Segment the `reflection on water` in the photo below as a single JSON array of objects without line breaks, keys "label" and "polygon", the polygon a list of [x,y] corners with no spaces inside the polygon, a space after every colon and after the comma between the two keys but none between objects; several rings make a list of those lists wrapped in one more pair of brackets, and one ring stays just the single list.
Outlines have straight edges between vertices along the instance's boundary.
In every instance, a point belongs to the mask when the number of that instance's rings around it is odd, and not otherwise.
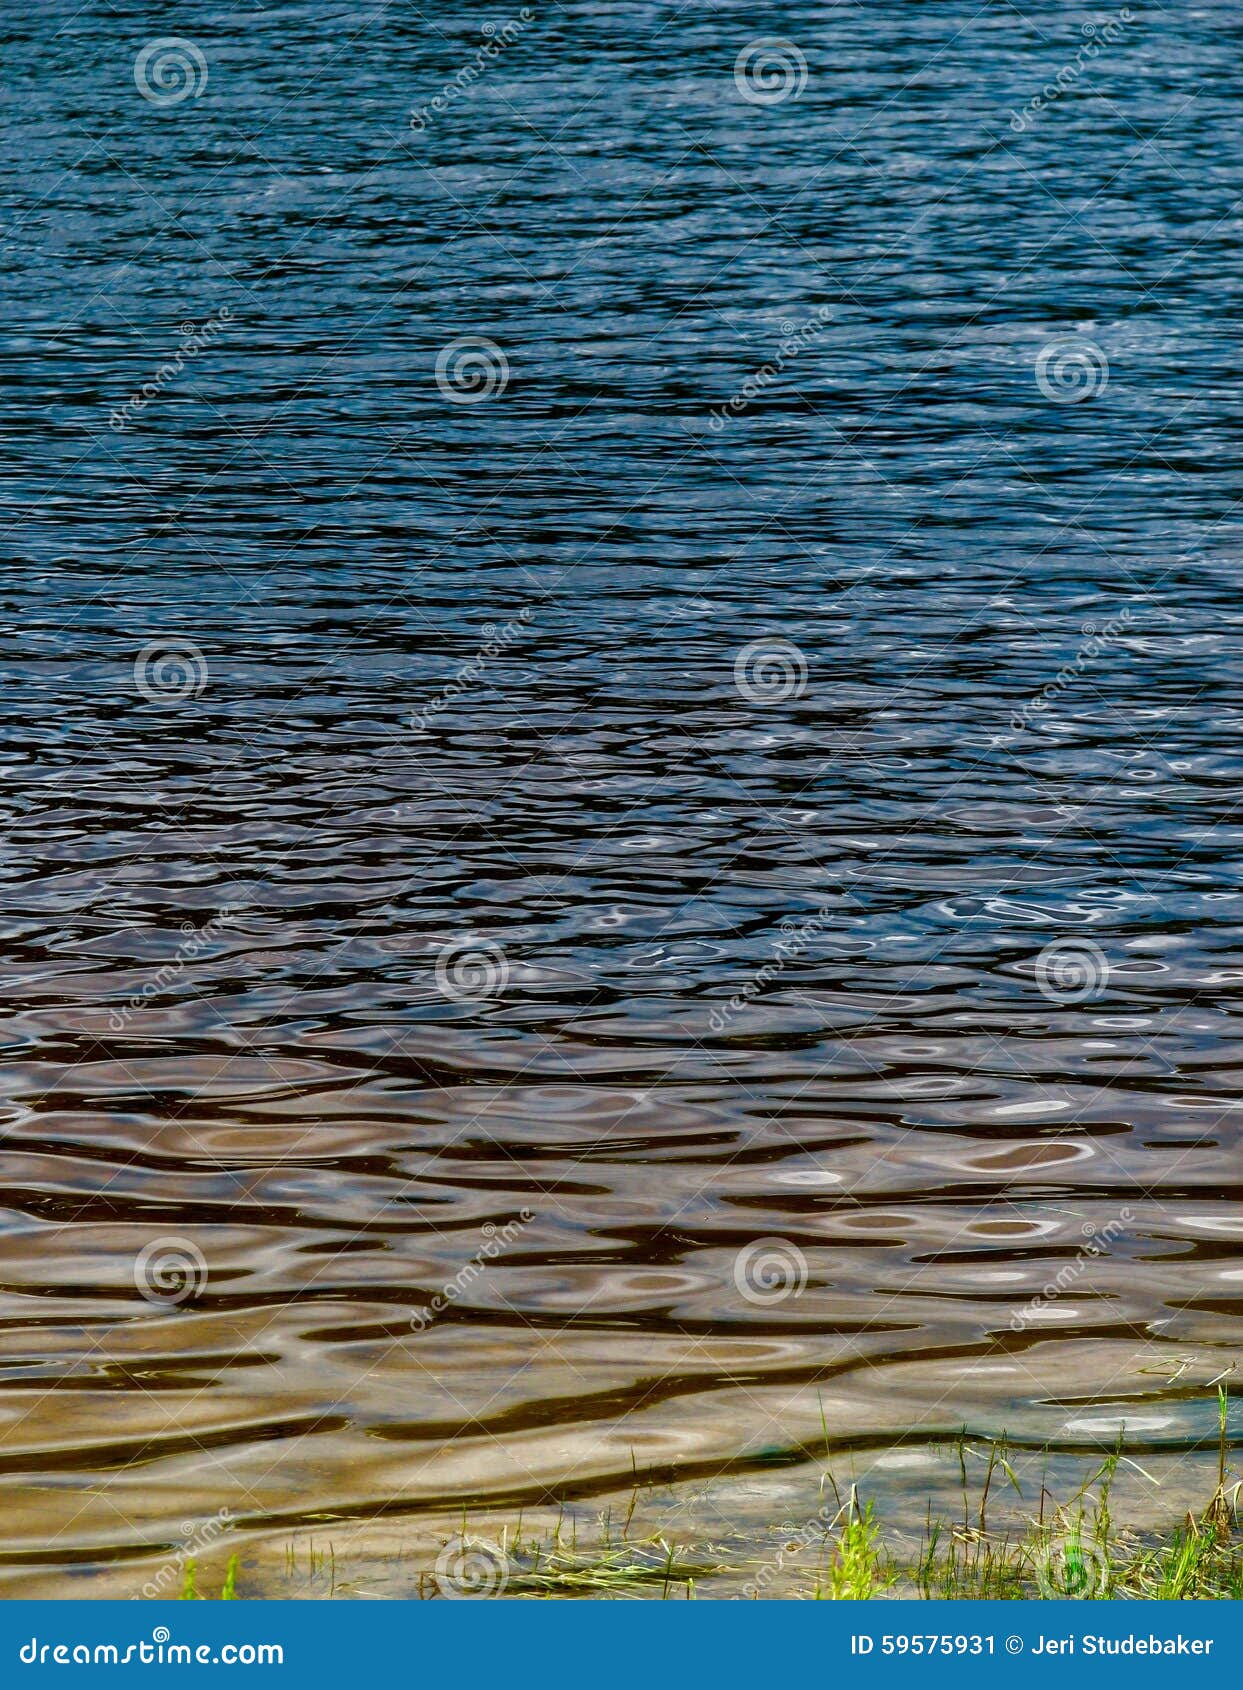
[{"label": "reflection on water", "polygon": [[213,1519],[256,1549],[329,1524],[379,1558],[469,1505],[609,1505],[642,1479],[653,1522],[769,1523],[814,1504],[823,1459],[913,1509],[956,1475],[937,1452],[964,1427],[1069,1461],[1123,1440],[1181,1512],[1191,1453],[1216,1435],[1206,1382],[1232,1365],[1243,1268],[1237,1186],[1240,1063],[1238,393],[1229,382],[1240,284],[1233,55],[1216,6],[1144,15],[1020,131],[1011,122],[1085,38],[1065,8],[786,7],[781,26],[808,62],[781,100],[751,99],[733,72],[749,26],[702,9],[563,3],[522,26],[463,97],[428,105],[480,48],[475,14],[292,4],[203,23],[204,86],[160,104],[134,81],[146,19],[67,5],[0,25],[30,131],[8,155],[5,370],[2,588],[5,1062],[0,1070],[0,1566],[8,1590],[130,1592]]}]

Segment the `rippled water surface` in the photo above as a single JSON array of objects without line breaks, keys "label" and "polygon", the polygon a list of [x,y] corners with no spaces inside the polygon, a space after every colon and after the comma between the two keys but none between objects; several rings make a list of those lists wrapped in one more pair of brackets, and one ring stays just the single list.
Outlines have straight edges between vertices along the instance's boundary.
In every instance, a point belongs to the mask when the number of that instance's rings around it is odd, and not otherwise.
[{"label": "rippled water surface", "polygon": [[[1239,506],[1241,234],[1237,16],[1222,4],[1093,12],[1049,4],[533,5],[526,16],[352,2],[165,9],[118,1],[7,10],[1,431],[4,1066],[0,1067],[0,1564],[7,1591],[131,1593],[213,1519],[275,1591],[280,1545],[310,1530],[375,1563],[374,1592],[410,1590],[390,1552],[471,1506],[623,1508],[637,1476],[654,1525],[745,1533],[814,1501],[824,1465],[913,1510],[958,1472],[938,1452],[963,1426],[1074,1460],[1124,1438],[1153,1481],[1142,1506],[1176,1516],[1217,1412],[1204,1386],[1234,1361],[1243,1281],[1238,1070],[1243,1066]],[[739,54],[777,35],[788,84],[748,83]],[[176,27],[188,91],[135,63]]]}]

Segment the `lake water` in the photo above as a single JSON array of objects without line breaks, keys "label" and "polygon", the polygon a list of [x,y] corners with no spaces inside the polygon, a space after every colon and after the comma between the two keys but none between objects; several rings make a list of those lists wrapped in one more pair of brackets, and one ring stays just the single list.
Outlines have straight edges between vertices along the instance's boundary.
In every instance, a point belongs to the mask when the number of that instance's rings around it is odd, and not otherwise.
[{"label": "lake water", "polygon": [[370,1594],[410,1592],[409,1545],[435,1545],[468,1505],[496,1519],[626,1507],[637,1479],[651,1528],[745,1539],[814,1507],[824,1466],[914,1520],[959,1474],[947,1440],[1006,1435],[1069,1474],[1124,1433],[1136,1514],[1175,1519],[1215,1470],[1213,1381],[1236,1358],[1243,1279],[1238,1073],[1243,1060],[1239,339],[1242,295],[1237,19],[1225,5],[1084,12],[1063,6],[553,4],[511,14],[354,3],[213,7],[176,19],[122,3],[13,9],[0,25],[6,71],[2,581],[5,1061],[0,1069],[0,1589],[131,1595],[192,1546],[213,1565],[238,1545],[249,1591],[286,1592],[285,1544],[330,1540]]}]

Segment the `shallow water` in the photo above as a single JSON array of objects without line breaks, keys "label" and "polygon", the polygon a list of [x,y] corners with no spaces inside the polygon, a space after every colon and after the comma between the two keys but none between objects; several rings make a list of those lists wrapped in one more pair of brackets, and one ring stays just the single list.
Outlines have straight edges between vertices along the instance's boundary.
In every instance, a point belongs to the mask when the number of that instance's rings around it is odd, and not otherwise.
[{"label": "shallow water", "polygon": [[[1118,1438],[1154,1478],[1150,1510],[1175,1516],[1215,1461],[1211,1380],[1234,1362],[1240,1304],[1240,605],[1238,66],[1226,7],[1133,8],[1130,24],[1050,6],[790,5],[778,17],[661,4],[538,6],[462,96],[409,127],[485,42],[476,13],[342,4],[207,11],[184,98],[159,104],[136,85],[148,8],[57,5],[0,24],[12,84],[5,147],[2,582],[5,1062],[0,1070],[0,1565],[8,1590],[128,1592],[220,1521],[254,1553],[330,1524],[390,1546],[469,1505],[609,1507],[639,1479],[660,1487],[652,1522],[674,1530],[715,1482],[733,1528],[812,1506],[824,1458],[920,1517],[947,1437],[1006,1433],[1070,1466]],[[772,104],[740,92],[734,61],[764,28],[796,44],[807,81]],[[1100,52],[1020,130],[1011,119],[1095,38]]]}]

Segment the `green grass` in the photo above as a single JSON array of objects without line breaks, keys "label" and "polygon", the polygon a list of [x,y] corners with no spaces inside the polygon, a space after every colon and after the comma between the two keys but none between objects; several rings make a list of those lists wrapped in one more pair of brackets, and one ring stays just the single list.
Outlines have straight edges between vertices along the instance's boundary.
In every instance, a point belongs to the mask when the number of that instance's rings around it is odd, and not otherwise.
[{"label": "green grass", "polygon": [[[676,1548],[663,1537],[636,1540],[628,1536],[635,1505],[619,1533],[603,1520],[599,1540],[588,1546],[565,1541],[560,1521],[549,1539],[522,1541],[521,1530],[491,1547],[506,1569],[489,1593],[513,1597],[655,1597],[711,1595],[747,1598],[800,1597],[824,1600],[861,1600],[883,1596],[916,1599],[1243,1600],[1243,1543],[1239,1535],[1239,1484],[1227,1488],[1225,1396],[1219,1393],[1219,1456],[1216,1487],[1203,1505],[1166,1530],[1118,1529],[1109,1505],[1121,1450],[1102,1460],[1067,1501],[1055,1505],[1041,1483],[1035,1513],[1004,1529],[993,1529],[989,1515],[1005,1489],[1010,1519],[1026,1501],[1005,1442],[957,1446],[962,1492],[962,1515],[953,1521],[928,1515],[920,1541],[898,1533],[887,1535],[874,1503],[861,1500],[853,1486],[844,1500],[826,1475],[834,1500],[803,1528],[786,1527],[767,1554],[755,1544]],[[983,1461],[983,1478],[974,1491],[968,1480],[968,1456]],[[420,1579],[420,1596],[444,1594],[435,1579]],[[472,1541],[464,1520],[458,1546],[464,1555]]]},{"label": "green grass", "polygon": [[900,1577],[885,1553],[879,1527],[874,1516],[874,1505],[869,1502],[862,1509],[852,1508],[838,1536],[822,1578],[818,1577],[814,1593],[816,1597],[840,1600],[865,1599],[884,1594]]},{"label": "green grass", "polygon": [[[228,1560],[224,1581],[219,1596],[220,1600],[237,1600],[238,1555],[234,1554]],[[187,1600],[201,1599],[196,1586],[197,1576],[197,1562],[192,1559],[186,1562],[180,1599]]]},{"label": "green grass", "polygon": [[459,1536],[446,1545],[438,1562],[441,1572],[420,1576],[418,1595],[427,1597],[446,1594],[445,1584],[459,1566],[469,1567],[472,1556],[482,1553],[481,1572],[486,1594],[538,1597],[644,1597],[662,1599],[694,1596],[695,1581],[716,1576],[727,1566],[712,1545],[686,1552],[660,1535],[645,1537],[631,1535],[632,1510],[619,1529],[614,1527],[610,1515],[603,1516],[589,1543],[580,1545],[577,1522],[566,1523],[563,1513],[549,1535],[524,1537],[521,1517],[513,1531],[504,1530],[495,1544],[473,1537],[464,1516]]},{"label": "green grass", "polygon": [[[956,1445],[962,1508],[955,1518],[935,1518],[929,1508],[921,1535],[888,1530],[873,1501],[861,1499],[853,1485],[844,1499],[827,1471],[820,1484],[832,1497],[810,1520],[723,1544],[676,1543],[668,1530],[652,1536],[632,1531],[640,1487],[619,1526],[606,1514],[588,1531],[562,1514],[548,1532],[524,1535],[522,1517],[493,1542],[473,1536],[468,1517],[436,1558],[436,1568],[416,1572],[414,1590],[402,1579],[393,1594],[426,1597],[466,1594],[478,1597],[656,1599],[798,1597],[825,1600],[863,1600],[876,1597],[923,1599],[1243,1600],[1243,1538],[1240,1534],[1239,1499],[1243,1481],[1230,1484],[1227,1468],[1227,1394],[1217,1388],[1217,1480],[1210,1494],[1165,1528],[1118,1527],[1110,1501],[1123,1448],[1103,1459],[1066,1500],[1055,1504],[1042,1477],[1035,1495],[1026,1497],[1005,1439]],[[307,1577],[329,1597],[352,1594],[350,1581],[338,1588],[335,1548],[307,1545]],[[238,1558],[229,1558],[219,1600],[238,1599]],[[195,1561],[185,1564],[183,1599],[200,1599]],[[473,1565],[480,1584],[462,1591],[447,1582]],[[300,1561],[291,1545],[286,1554],[286,1578],[300,1576]],[[969,1465],[982,1468],[979,1484],[969,1482]],[[996,1525],[1003,1496],[1007,1523]]]},{"label": "green grass", "polygon": [[1109,1456],[1069,1501],[1046,1511],[1042,1485],[1039,1514],[1020,1531],[990,1532],[987,1516],[990,1485],[996,1471],[1003,1471],[1020,1497],[1023,1493],[1002,1445],[992,1445],[977,1507],[972,1506],[966,1482],[965,1446],[960,1446],[964,1504],[962,1520],[951,1523],[929,1519],[917,1555],[905,1557],[887,1547],[869,1504],[861,1510],[853,1493],[825,1566],[816,1573],[814,1597],[860,1599],[888,1594],[926,1599],[1062,1599],[1233,1600],[1243,1599],[1243,1547],[1238,1538],[1238,1485],[1227,1491],[1225,1457],[1225,1396],[1220,1399],[1220,1453],[1217,1488],[1199,1513],[1188,1510],[1181,1524],[1165,1533],[1117,1530],[1110,1509],[1110,1495],[1120,1455]]},{"label": "green grass", "polygon": [[618,1597],[654,1596],[667,1599],[671,1596],[693,1596],[695,1581],[721,1572],[723,1565],[709,1549],[686,1555],[659,1537],[644,1542],[623,1541],[605,1542],[586,1550],[566,1547],[555,1539],[550,1547],[535,1546],[528,1556],[519,1551],[511,1560],[506,1595]]}]

